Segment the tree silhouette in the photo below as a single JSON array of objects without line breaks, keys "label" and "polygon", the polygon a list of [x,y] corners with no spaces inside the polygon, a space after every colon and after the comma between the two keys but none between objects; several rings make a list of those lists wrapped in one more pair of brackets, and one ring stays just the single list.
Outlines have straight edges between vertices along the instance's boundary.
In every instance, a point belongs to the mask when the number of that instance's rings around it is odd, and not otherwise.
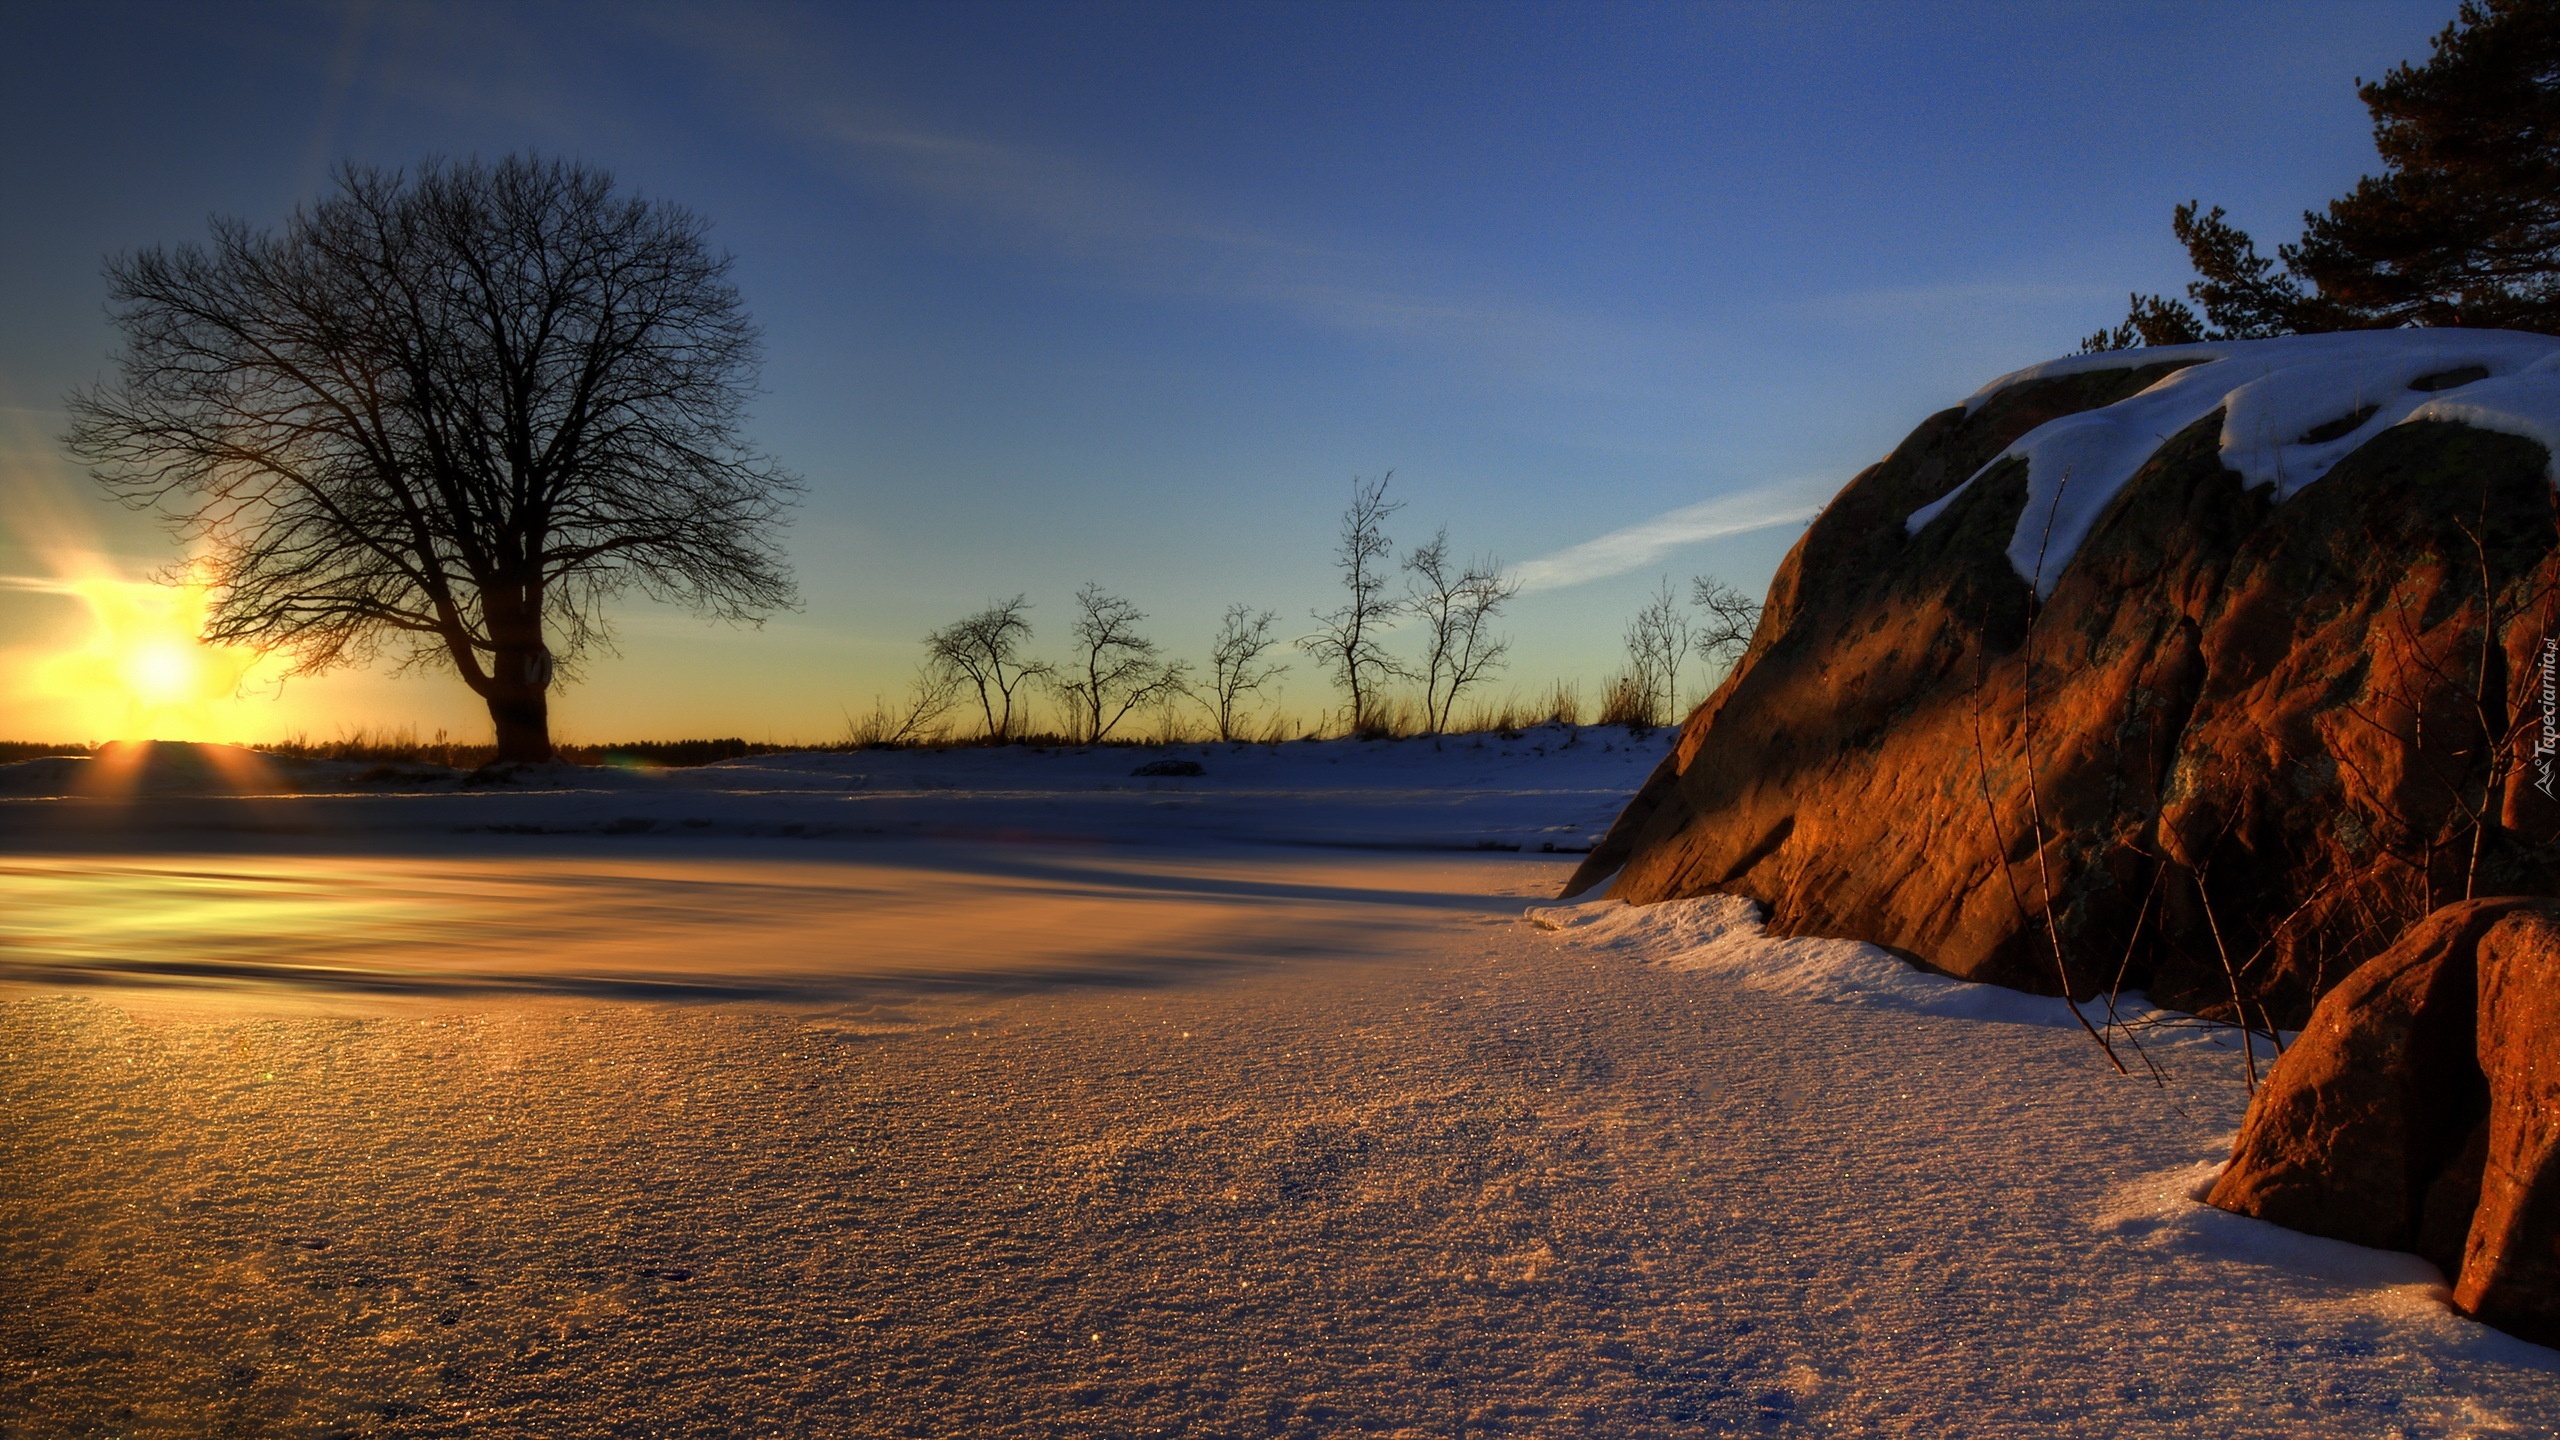
[{"label": "tree silhouette", "polygon": [[928,665],[972,687],[981,704],[987,738],[1000,742],[1013,738],[1018,717],[1016,699],[1024,682],[1049,675],[1054,668],[1044,662],[1024,658],[1021,652],[1033,633],[1026,614],[1031,607],[1027,597],[1019,594],[927,635]]},{"label": "tree silhouette", "polygon": [[1510,642],[1491,633],[1490,622],[1518,591],[1519,583],[1505,576],[1498,561],[1481,557],[1459,568],[1450,561],[1445,528],[1409,554],[1404,565],[1411,579],[1403,609],[1420,623],[1427,648],[1419,674],[1424,683],[1425,726],[1434,733],[1447,731],[1459,696],[1504,666]]},{"label": "tree silhouette", "polygon": [[1678,673],[1693,644],[1693,629],[1666,576],[1629,624],[1623,638],[1628,659],[1627,679],[1641,691],[1643,712],[1650,722],[1679,719],[1677,695]]},{"label": "tree silhouette", "polygon": [[1385,499],[1392,471],[1372,483],[1354,479],[1354,495],[1342,518],[1335,565],[1347,592],[1345,604],[1332,611],[1313,614],[1321,629],[1298,642],[1301,648],[1331,669],[1348,698],[1348,724],[1356,734],[1379,724],[1377,689],[1386,679],[1406,674],[1385,647],[1384,636],[1401,607],[1385,594],[1394,548],[1384,529],[1385,521],[1403,505]]},{"label": "tree silhouette", "polygon": [[1069,664],[1052,672],[1052,682],[1066,704],[1079,739],[1086,743],[1100,743],[1132,711],[1152,702],[1175,700],[1184,690],[1189,668],[1182,662],[1163,662],[1160,647],[1136,628],[1147,618],[1132,603],[1089,583],[1076,593],[1077,614],[1070,628],[1078,654]]},{"label": "tree silhouette", "polygon": [[145,249],[106,262],[113,318],[125,341],[115,381],[72,396],[69,445],[113,497],[159,511],[211,553],[210,641],[288,653],[302,674],[395,652],[405,664],[448,665],[488,704],[502,761],[549,759],[548,690],[563,669],[609,638],[603,602],[629,589],[727,620],[754,620],[794,598],[779,546],[780,518],[796,482],[741,439],[758,353],[756,334],[699,217],[675,205],[620,196],[605,171],[513,156],[496,164],[428,162],[414,174],[344,166],[331,194],[272,234],[217,218],[208,244]]},{"label": "tree silhouette", "polygon": [[1763,606],[1744,592],[1709,574],[1692,576],[1691,604],[1703,613],[1690,640],[1693,648],[1708,668],[1710,682],[1719,669],[1729,670],[1746,652],[1758,626]]},{"label": "tree silhouette", "polygon": [[1277,643],[1270,634],[1277,615],[1269,609],[1257,612],[1242,603],[1229,605],[1212,643],[1210,685],[1206,696],[1199,697],[1214,717],[1219,741],[1239,739],[1244,697],[1259,693],[1288,668],[1262,659]]}]

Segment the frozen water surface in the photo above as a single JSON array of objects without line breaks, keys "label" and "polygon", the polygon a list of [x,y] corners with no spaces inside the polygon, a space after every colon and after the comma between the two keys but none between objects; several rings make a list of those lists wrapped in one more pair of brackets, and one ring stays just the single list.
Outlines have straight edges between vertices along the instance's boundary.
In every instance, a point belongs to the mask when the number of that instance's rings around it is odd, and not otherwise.
[{"label": "frozen water surface", "polygon": [[[760,801],[695,771],[706,832],[596,828],[641,800],[577,790],[502,798],[510,830],[454,832],[459,795],[370,797],[343,836],[197,797],[104,823],[86,801],[19,801],[0,834],[0,1434],[33,1435],[2542,1435],[2560,1424],[2560,1357],[2453,1317],[2424,1262],[2297,1236],[2194,1204],[2243,1107],[2235,1053],[2194,1041],[2167,1052],[2168,1087],[2117,1078],[2054,1003],[1961,994],[1884,969],[1866,947],[1769,941],[1733,902],[1545,907],[1572,858],[1468,848],[1485,829],[1584,825],[1585,792],[1489,767],[1432,822],[1340,780],[1328,815],[1401,814],[1402,849],[1311,844],[1303,808],[1260,822],[1245,801],[1148,837],[1116,791],[1088,805],[1026,761],[952,793],[979,832],[998,788],[1111,822],[1065,834],[771,834],[819,802],[803,790]],[[1415,783],[1377,751],[1381,793]]]}]

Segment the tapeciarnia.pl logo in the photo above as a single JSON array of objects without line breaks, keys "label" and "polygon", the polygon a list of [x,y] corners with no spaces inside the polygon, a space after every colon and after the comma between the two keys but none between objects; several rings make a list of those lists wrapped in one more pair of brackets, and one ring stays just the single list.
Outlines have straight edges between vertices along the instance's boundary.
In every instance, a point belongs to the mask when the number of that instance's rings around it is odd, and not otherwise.
[{"label": "tapeciarnia.pl logo", "polygon": [[2541,722],[2532,753],[2536,789],[2548,799],[2560,799],[2555,793],[2555,755],[2560,755],[2560,679],[2555,679],[2555,672],[2560,670],[2560,639],[2546,636],[2541,645],[2539,694]]}]

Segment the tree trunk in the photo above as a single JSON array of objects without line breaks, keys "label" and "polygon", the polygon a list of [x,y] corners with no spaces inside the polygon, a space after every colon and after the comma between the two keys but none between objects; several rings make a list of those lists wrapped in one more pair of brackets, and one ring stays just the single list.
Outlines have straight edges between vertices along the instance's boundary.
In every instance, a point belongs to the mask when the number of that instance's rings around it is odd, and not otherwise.
[{"label": "tree trunk", "polygon": [[546,763],[555,757],[548,732],[547,695],[543,690],[520,687],[494,687],[486,699],[494,725],[498,762]]},{"label": "tree trunk", "polygon": [[502,648],[496,653],[492,676],[482,693],[490,711],[494,727],[498,762],[543,763],[553,760],[555,752],[549,737],[547,695],[552,667],[549,651],[538,643],[528,648]]}]

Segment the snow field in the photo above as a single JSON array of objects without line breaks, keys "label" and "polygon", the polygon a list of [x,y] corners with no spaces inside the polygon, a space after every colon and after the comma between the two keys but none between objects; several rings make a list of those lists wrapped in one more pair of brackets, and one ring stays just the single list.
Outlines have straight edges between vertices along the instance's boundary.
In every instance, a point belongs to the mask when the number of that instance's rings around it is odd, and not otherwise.
[{"label": "snow field", "polygon": [[[1469,848],[1485,833],[1540,834],[1623,798],[1660,752],[1522,747],[1500,762],[1405,744],[1254,782],[1211,766],[1195,792],[1134,789],[1129,755],[837,757],[511,793],[39,800],[0,803],[0,1273],[0,1429],[12,1435],[612,1436],[636,1433],[849,1436],[2524,1436],[2560,1428],[2560,1356],[2453,1317],[2425,1263],[2296,1235],[2195,1204],[2244,1109],[2237,1053],[2194,1035],[2157,1051],[2167,1083],[2116,1077],[2057,1002],[1919,974],[1870,946],[1765,936],[1748,901],[1547,905],[1571,858]],[[938,832],[785,836],[777,819],[875,803]],[[1407,849],[1309,845],[1310,819],[1401,827]],[[1221,821],[1154,807],[1226,782]],[[615,827],[653,804],[716,826]],[[1445,781],[1444,810],[1419,816],[1406,796]],[[1474,790],[1426,766],[1482,765]],[[139,833],[179,853],[101,848]]]},{"label": "snow field", "polygon": [[[2040,1200],[2070,1205],[2089,1253],[2112,1277],[2064,1300],[2064,1311],[2103,1334],[2086,1337],[2071,1373],[2096,1364],[2125,1404],[2119,1434],[2167,1423],[2179,1402],[2121,1364],[2135,1351],[2182,1351],[2259,1374],[2193,1413],[2194,1433],[2513,1436],[2553,1434],[2560,1418],[2560,1355],[2458,1316],[2442,1273],[2420,1257],[2344,1244],[2216,1210],[2201,1202],[2225,1161],[2243,1107],[2236,1042],[2223,1031],[2151,1030],[2145,1042],[2166,1083],[2113,1077],[2060,1001],[1926,973],[1862,942],[1766,935],[1757,903],[1728,895],[1639,907],[1608,900],[1528,909],[1525,917],[1575,949],[1833,1012],[1912,1014],[1952,1048],[1979,1047],[1979,1107],[2023,1122],[2054,1105],[2086,1111],[2165,1109],[2180,1120],[2127,1147],[2125,1131],[2056,1142],[2027,1131],[1985,1137],[1984,1162],[2005,1171],[2022,1165],[2048,1176]],[[2077,1065],[2057,1049],[2022,1067],[2015,1042],[2034,1031],[2082,1051]],[[2013,1240],[1971,1258],[1982,1266],[2033,1268],[2037,1259]],[[2175,1019],[2133,994],[2119,997],[2117,1015],[2130,1020]],[[1960,1423],[1947,1433],[2028,1433],[2006,1418]],[[2034,1346],[2053,1317],[2021,1326],[2020,1344]],[[2107,1020],[2103,1001],[2080,1006],[2094,1024]],[[2246,1421],[2225,1406],[2261,1407]],[[2397,1387],[2386,1377],[2395,1366],[2409,1378]]]}]

